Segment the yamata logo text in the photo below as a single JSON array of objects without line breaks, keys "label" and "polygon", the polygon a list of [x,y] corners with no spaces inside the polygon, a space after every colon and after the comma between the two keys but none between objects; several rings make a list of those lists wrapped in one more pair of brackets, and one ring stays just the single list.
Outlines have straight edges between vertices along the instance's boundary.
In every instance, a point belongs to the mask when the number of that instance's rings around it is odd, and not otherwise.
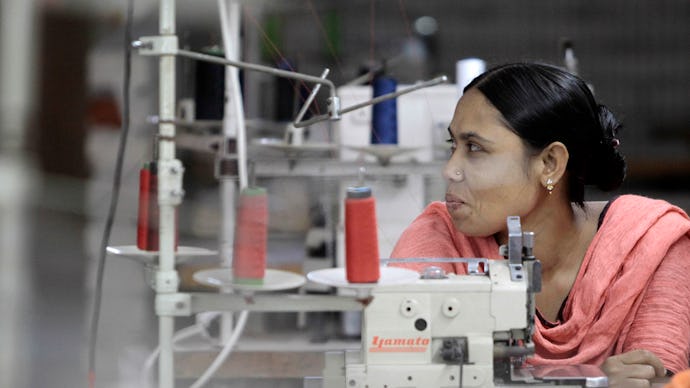
[{"label": "yamata logo text", "polygon": [[369,349],[370,352],[425,352],[429,346],[430,340],[429,338],[419,337],[384,337],[374,336]]}]

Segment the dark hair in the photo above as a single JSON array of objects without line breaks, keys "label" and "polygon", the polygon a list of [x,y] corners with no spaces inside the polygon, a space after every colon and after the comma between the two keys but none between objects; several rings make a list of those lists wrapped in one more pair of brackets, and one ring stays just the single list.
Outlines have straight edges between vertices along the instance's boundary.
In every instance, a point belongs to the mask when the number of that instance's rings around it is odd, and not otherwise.
[{"label": "dark hair", "polygon": [[622,126],[608,108],[597,103],[587,84],[580,78],[558,67],[543,64],[517,63],[504,65],[491,69],[474,79],[465,89],[477,88],[503,116],[507,124],[526,144],[539,151],[555,141],[562,142],[567,148],[570,156],[567,164],[568,192],[571,201],[584,206],[584,185],[593,185],[604,191],[616,190],[625,178],[626,162],[617,149],[618,143],[617,134]]}]

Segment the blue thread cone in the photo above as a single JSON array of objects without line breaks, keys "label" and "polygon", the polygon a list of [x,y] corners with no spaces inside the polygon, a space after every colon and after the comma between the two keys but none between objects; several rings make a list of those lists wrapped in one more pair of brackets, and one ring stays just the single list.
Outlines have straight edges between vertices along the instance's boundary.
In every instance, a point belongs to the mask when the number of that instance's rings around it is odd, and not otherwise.
[{"label": "blue thread cone", "polygon": [[[370,144],[398,144],[397,133],[397,98],[393,99],[387,100],[374,105],[372,115],[372,124]],[[396,91],[397,82],[393,77],[376,77],[372,83],[373,87],[373,98]]]}]

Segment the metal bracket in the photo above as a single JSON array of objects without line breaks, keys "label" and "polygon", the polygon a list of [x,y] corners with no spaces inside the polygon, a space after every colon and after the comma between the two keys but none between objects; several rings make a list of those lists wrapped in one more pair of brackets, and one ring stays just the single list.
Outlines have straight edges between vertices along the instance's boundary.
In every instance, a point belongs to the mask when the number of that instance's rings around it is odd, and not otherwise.
[{"label": "metal bracket", "polygon": [[239,174],[238,171],[238,167],[237,154],[226,154],[228,155],[217,154],[214,160],[214,178],[219,181],[225,179],[237,179]]},{"label": "metal bracket", "polygon": [[[467,264],[468,271],[468,275],[489,276],[490,272],[489,263],[489,259],[485,258],[406,258],[402,259],[392,258],[381,258],[380,261],[383,266],[386,266],[391,263],[428,263],[431,265],[438,263],[463,263]],[[479,271],[481,267],[482,271]]]},{"label": "metal bracket", "polygon": [[191,300],[190,294],[176,293],[171,294],[160,294],[156,295],[155,304],[155,309],[158,316],[188,316],[192,315]]},{"label": "metal bracket", "polygon": [[[489,260],[484,258],[471,258],[467,260],[467,270],[469,275],[489,275],[490,271],[489,264]],[[479,271],[481,267],[482,271]]]},{"label": "metal bracket", "polygon": [[160,270],[155,273],[154,280],[154,288],[157,293],[172,293],[177,291],[179,283],[179,279],[177,271],[160,271]]},{"label": "metal bracket", "polygon": [[141,37],[139,40],[132,42],[132,47],[139,50],[140,55],[156,56],[165,55],[178,55],[178,39],[176,35],[171,35],[169,36],[149,36]]},{"label": "metal bracket", "polygon": [[175,206],[181,203],[185,193],[183,189],[182,181],[183,181],[184,168],[180,160],[174,159],[170,160],[159,160],[158,165],[159,205],[171,205]]},{"label": "metal bracket", "polygon": [[507,219],[507,225],[509,238],[508,245],[508,258],[511,277],[511,281],[523,281],[525,278],[525,273],[522,261],[523,253],[523,236],[521,228],[520,219],[518,216],[509,216]]}]

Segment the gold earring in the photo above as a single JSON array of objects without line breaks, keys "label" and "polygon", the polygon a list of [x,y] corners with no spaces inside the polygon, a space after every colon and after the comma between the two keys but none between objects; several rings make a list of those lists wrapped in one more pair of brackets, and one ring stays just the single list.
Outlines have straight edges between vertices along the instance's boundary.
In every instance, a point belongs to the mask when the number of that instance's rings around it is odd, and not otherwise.
[{"label": "gold earring", "polygon": [[546,188],[549,194],[550,195],[551,195],[554,189],[554,183],[552,179],[550,178],[548,178],[546,182]]}]

